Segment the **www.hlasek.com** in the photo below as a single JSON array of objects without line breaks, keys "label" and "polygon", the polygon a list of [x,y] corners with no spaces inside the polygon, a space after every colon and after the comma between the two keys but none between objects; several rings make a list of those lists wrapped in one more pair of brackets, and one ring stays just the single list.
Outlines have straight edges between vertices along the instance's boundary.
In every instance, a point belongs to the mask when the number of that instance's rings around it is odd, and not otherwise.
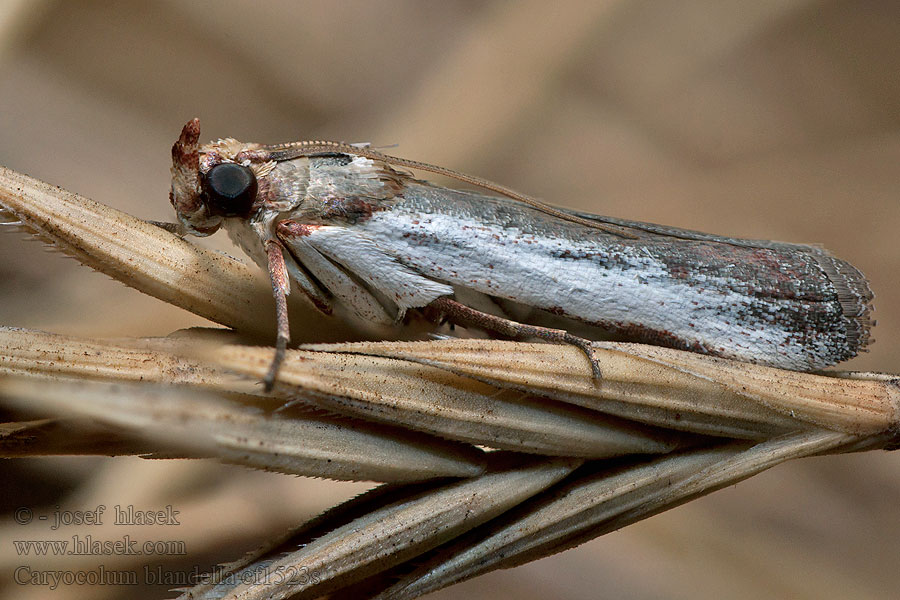
[{"label": "www.hlasek.com", "polygon": [[14,548],[18,556],[101,556],[124,555],[155,555],[174,556],[187,554],[186,543],[182,540],[152,540],[140,541],[133,539],[128,535],[116,540],[99,540],[89,534],[84,536],[74,535],[68,539],[40,540],[12,540]]}]

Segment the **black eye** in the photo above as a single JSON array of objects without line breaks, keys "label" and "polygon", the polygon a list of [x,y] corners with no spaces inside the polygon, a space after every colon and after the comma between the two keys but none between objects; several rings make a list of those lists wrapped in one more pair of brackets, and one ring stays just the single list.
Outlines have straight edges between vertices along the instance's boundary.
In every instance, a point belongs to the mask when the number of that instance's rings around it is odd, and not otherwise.
[{"label": "black eye", "polygon": [[225,216],[247,216],[255,200],[258,188],[256,176],[251,169],[245,166],[233,163],[222,163],[212,167],[204,177],[205,190],[209,199],[209,205],[211,212]]}]

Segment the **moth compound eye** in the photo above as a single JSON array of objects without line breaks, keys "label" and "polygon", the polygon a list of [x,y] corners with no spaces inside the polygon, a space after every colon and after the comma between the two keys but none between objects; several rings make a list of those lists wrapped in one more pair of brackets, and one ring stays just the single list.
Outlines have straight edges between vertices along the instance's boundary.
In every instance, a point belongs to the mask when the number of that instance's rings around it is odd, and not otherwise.
[{"label": "moth compound eye", "polygon": [[222,163],[214,166],[209,170],[204,179],[204,187],[208,197],[210,211],[227,217],[248,215],[255,200],[258,188],[256,176],[249,167],[233,163]]}]

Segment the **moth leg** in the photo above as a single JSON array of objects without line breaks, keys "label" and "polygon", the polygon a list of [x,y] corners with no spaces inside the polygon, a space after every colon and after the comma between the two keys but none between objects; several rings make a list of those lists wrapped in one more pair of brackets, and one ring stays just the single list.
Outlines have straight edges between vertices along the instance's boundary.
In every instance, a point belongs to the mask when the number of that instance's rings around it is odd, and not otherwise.
[{"label": "moth leg", "polygon": [[599,365],[594,356],[590,341],[563,330],[524,324],[477,310],[446,297],[441,297],[431,302],[427,307],[436,310],[452,321],[464,326],[473,326],[500,334],[515,339],[534,337],[555,343],[572,345],[578,347],[589,360],[593,377],[596,381],[603,378]]},{"label": "moth leg", "polygon": [[273,240],[268,240],[265,245],[268,265],[268,270],[271,280],[276,308],[277,332],[275,356],[263,381],[267,392],[272,390],[278,372],[285,357],[287,345],[290,338],[287,298],[290,288],[290,282],[281,244]]},{"label": "moth leg", "polygon": [[[390,314],[384,305],[343,268],[320,252],[310,241],[320,235],[323,226],[305,224],[290,220],[283,220],[276,225],[276,234],[286,251],[294,258],[287,263],[290,272],[292,263],[300,265],[320,282],[322,288],[351,310],[355,315],[368,322],[383,324],[389,324],[395,322],[395,314]],[[327,302],[323,294],[322,299]]]},{"label": "moth leg", "polygon": [[333,315],[333,308],[331,303],[322,290],[313,282],[305,268],[300,266],[295,258],[291,253],[289,248],[283,248],[288,252],[283,254],[285,261],[287,270],[293,280],[297,283],[299,288],[318,310],[326,315]]},{"label": "moth leg", "polygon": [[176,223],[165,222],[150,220],[145,221],[169,232],[174,234],[179,235],[181,231],[181,226]]}]

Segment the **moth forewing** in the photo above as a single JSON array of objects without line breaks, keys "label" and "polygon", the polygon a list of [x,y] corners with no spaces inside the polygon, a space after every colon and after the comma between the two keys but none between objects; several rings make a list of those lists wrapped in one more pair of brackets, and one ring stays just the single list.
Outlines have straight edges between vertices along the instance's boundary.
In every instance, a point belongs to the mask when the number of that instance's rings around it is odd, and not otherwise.
[{"label": "moth forewing", "polygon": [[[534,337],[579,345],[591,357],[587,342],[572,331],[649,343],[795,370],[817,370],[855,356],[869,342],[871,290],[858,269],[817,247],[760,240],[744,240],[558,209],[479,178],[337,142],[298,142],[273,146],[222,140],[200,147],[197,120],[188,123],[173,150],[173,205],[186,232],[207,235],[223,224],[247,253],[270,272],[279,318],[278,350],[266,384],[273,382],[288,336],[284,297],[289,291],[288,274],[323,312],[338,304],[368,322],[401,322],[408,310],[423,310],[433,318],[445,318],[511,337]],[[491,195],[436,187],[394,167],[412,168],[447,175],[484,188]],[[520,323],[503,312],[502,305],[511,302],[562,322],[562,329],[547,329],[528,316]]]}]

